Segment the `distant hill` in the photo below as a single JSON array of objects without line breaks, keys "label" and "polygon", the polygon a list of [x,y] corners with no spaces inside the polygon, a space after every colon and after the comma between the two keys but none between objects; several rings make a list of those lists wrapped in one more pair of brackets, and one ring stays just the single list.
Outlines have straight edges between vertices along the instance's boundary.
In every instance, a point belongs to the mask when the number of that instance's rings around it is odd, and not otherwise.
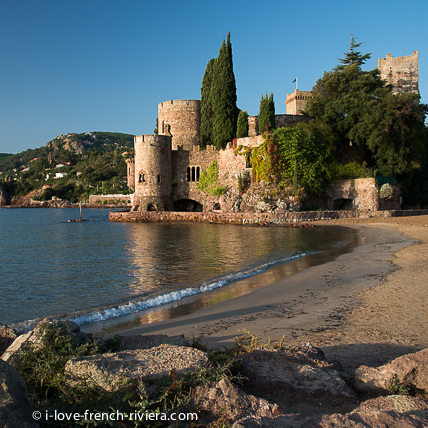
[{"label": "distant hill", "polygon": [[81,197],[87,197],[93,193],[126,193],[128,190],[126,186],[126,157],[133,157],[133,135],[129,134],[105,132],[90,132],[77,134],[64,134],[50,141],[43,147],[32,149],[16,154],[0,154],[0,182],[4,182],[4,186],[9,196],[21,197],[26,195],[44,200],[57,196],[74,202]]},{"label": "distant hill", "polygon": [[13,154],[5,153],[0,153],[0,158],[10,156]]}]

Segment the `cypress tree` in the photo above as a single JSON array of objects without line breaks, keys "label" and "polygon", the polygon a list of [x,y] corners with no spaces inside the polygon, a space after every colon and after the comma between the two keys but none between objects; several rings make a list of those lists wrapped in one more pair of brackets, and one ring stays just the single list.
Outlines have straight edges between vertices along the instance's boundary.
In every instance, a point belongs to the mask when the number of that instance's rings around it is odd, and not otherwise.
[{"label": "cypress tree", "polygon": [[230,32],[228,32],[226,44],[224,39],[215,63],[213,76],[210,93],[211,97],[213,116],[212,124],[213,126],[213,142],[217,148],[222,148],[226,142],[232,141],[236,134],[238,110],[236,106],[237,99],[236,90],[236,83],[233,70],[232,49],[230,38]]},{"label": "cypress tree", "polygon": [[200,130],[201,142],[201,146],[204,147],[208,144],[213,144],[213,114],[211,92],[212,83],[214,70],[216,59],[212,57],[209,61],[206,67],[205,73],[203,77],[201,89],[201,121]]},{"label": "cypress tree", "polygon": [[258,119],[259,133],[261,134],[267,131],[271,131],[275,129],[275,107],[273,97],[273,92],[268,96],[266,92],[266,97],[262,95],[260,103],[260,107]]},{"label": "cypress tree", "polygon": [[242,109],[239,113],[238,117],[237,126],[237,138],[243,138],[248,137],[249,128],[248,121],[248,115],[247,111],[242,111]]}]

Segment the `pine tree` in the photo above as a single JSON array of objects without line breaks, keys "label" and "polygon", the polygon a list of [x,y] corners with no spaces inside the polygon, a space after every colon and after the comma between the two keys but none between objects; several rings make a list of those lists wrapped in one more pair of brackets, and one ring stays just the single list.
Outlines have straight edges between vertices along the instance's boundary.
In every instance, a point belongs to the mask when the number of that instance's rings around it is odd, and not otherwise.
[{"label": "pine tree", "polygon": [[271,131],[275,129],[275,107],[273,97],[273,92],[268,96],[266,92],[266,96],[262,95],[260,103],[260,107],[258,119],[259,133],[261,134],[266,131]]},{"label": "pine tree", "polygon": [[213,116],[212,103],[211,92],[212,82],[214,70],[216,59],[212,57],[209,61],[206,67],[205,73],[203,77],[201,89],[201,123],[200,128],[201,142],[201,146],[204,147],[208,144],[212,144],[213,140]]},{"label": "pine tree", "polygon": [[343,70],[347,65],[357,64],[359,70],[361,70],[361,66],[371,57],[371,53],[367,53],[362,55],[361,52],[355,50],[363,44],[363,42],[357,43],[356,38],[352,33],[351,35],[351,39],[349,52],[344,52],[345,58],[339,58],[340,64],[336,66],[336,70]]},{"label": "pine tree", "polygon": [[239,113],[237,123],[237,138],[243,138],[248,137],[249,128],[248,121],[248,115],[247,111],[242,111],[242,109]]},{"label": "pine tree", "polygon": [[211,99],[213,116],[212,122],[213,136],[213,143],[218,148],[222,148],[226,142],[232,141],[236,134],[238,110],[236,106],[237,99],[236,90],[236,83],[233,70],[232,49],[229,32],[227,36],[227,43],[223,40],[218,57],[215,63],[210,95]]}]

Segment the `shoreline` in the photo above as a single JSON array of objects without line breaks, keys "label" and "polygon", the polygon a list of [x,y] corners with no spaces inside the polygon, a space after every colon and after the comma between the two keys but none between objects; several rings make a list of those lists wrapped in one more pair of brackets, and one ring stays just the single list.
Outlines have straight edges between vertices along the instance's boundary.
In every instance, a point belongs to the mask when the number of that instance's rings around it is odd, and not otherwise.
[{"label": "shoreline", "polygon": [[[245,295],[221,302],[214,306],[198,310],[191,314],[122,331],[120,335],[147,334],[183,334],[190,339],[200,337],[211,349],[234,345],[236,338],[248,331],[264,343],[284,338],[284,343],[292,345],[307,341],[323,349],[329,359],[339,360],[345,368],[357,367],[362,364],[378,365],[405,353],[414,352],[428,346],[427,322],[425,277],[426,253],[420,245],[428,247],[428,216],[396,217],[365,219],[344,219],[315,222],[320,225],[340,225],[359,229],[364,241],[350,253],[341,255],[331,262],[309,268]],[[411,278],[412,293],[406,287],[406,278]],[[400,303],[407,296],[406,304]],[[415,271],[415,262],[420,270]]]}]

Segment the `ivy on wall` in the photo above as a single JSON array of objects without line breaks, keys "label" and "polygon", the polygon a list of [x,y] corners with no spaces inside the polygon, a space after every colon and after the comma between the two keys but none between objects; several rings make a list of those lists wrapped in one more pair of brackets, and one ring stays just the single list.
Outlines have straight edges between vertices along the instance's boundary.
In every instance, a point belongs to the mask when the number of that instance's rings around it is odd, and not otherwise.
[{"label": "ivy on wall", "polygon": [[201,172],[199,181],[197,184],[197,188],[202,192],[209,195],[214,196],[220,196],[224,194],[227,190],[227,186],[218,186],[218,177],[219,173],[217,161],[215,159],[212,164],[208,167],[206,171]]}]

